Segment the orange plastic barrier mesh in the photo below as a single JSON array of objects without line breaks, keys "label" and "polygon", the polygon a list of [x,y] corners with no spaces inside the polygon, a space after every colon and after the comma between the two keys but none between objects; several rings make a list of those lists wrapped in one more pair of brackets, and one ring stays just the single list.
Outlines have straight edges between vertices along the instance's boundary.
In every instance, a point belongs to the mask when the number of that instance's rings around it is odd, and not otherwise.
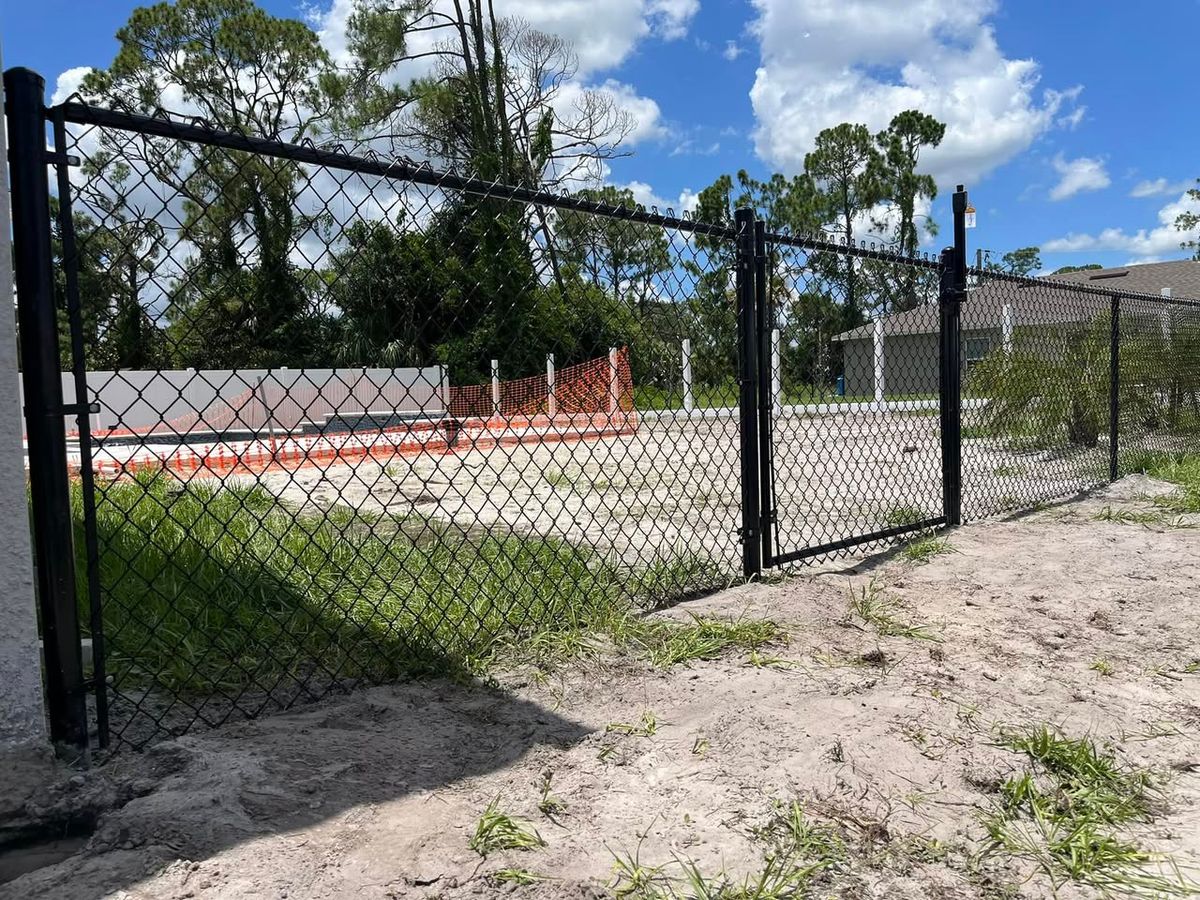
[{"label": "orange plastic barrier mesh", "polygon": [[[545,375],[492,384],[451,387],[448,414],[396,426],[364,430],[325,431],[319,434],[272,434],[247,440],[223,440],[187,445],[164,445],[150,437],[143,444],[96,448],[92,467],[98,476],[119,477],[141,471],[164,469],[182,476],[208,476],[327,465],[370,458],[384,462],[399,456],[431,452],[456,453],[518,444],[547,443],[617,437],[634,433],[637,426],[627,348],[557,371],[552,384]],[[235,403],[220,401],[220,407],[231,408]],[[210,421],[202,414],[197,414],[198,421]]]}]

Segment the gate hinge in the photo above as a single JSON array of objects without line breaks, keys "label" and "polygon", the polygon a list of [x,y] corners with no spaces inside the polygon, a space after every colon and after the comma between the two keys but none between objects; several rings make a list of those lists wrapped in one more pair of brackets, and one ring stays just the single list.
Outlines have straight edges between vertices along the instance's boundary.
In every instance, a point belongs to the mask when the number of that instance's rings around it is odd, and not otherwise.
[{"label": "gate hinge", "polygon": [[61,408],[62,415],[100,414],[101,410],[100,402],[92,402],[83,404],[77,403],[63,404]]},{"label": "gate hinge", "polygon": [[47,150],[45,153],[45,162],[49,165],[73,167],[77,167],[81,166],[81,162],[80,157],[61,152]]}]

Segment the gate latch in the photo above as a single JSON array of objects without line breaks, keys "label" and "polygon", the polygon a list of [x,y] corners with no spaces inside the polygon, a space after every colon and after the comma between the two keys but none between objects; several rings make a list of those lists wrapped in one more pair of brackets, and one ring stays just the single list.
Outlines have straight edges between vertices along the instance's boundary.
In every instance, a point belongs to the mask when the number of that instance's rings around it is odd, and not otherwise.
[{"label": "gate latch", "polygon": [[63,415],[99,414],[102,411],[99,402],[93,401],[93,402],[82,404],[79,403],[65,404],[60,408]]},{"label": "gate latch", "polygon": [[47,165],[74,167],[81,167],[81,162],[80,157],[62,152],[47,150],[45,154],[45,161]]}]

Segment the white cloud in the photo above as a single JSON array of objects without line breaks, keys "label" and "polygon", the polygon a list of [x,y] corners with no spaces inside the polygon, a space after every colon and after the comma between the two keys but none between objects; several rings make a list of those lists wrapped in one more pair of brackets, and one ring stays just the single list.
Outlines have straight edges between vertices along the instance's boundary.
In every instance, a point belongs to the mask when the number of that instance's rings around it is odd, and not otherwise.
[{"label": "white cloud", "polygon": [[1098,190],[1108,187],[1111,182],[1103,161],[1096,158],[1082,157],[1072,160],[1067,160],[1060,154],[1053,161],[1052,165],[1060,177],[1058,182],[1050,191],[1049,198],[1054,201],[1061,201],[1082,192]]},{"label": "white cloud", "polygon": [[560,92],[555,99],[556,108],[566,110],[579,102],[585,89],[609,96],[616,106],[629,114],[634,123],[633,129],[623,142],[629,146],[647,140],[664,138],[666,130],[661,120],[661,111],[656,101],[651,98],[641,96],[633,86],[611,79],[595,85],[585,85],[577,81],[570,81],[563,84]]},{"label": "white cloud", "polygon": [[1144,180],[1138,183],[1130,192],[1129,196],[1136,198],[1142,198],[1177,194],[1193,187],[1195,183],[1189,180],[1185,180],[1177,182],[1170,182],[1164,177],[1151,180]]},{"label": "white cloud", "polygon": [[[683,37],[699,7],[699,0],[606,0],[600,15],[593,0],[495,0],[496,16],[522,18],[539,30],[557,35],[571,42],[579,58],[579,73],[581,77],[619,65],[633,52],[641,41],[653,35],[669,41]],[[327,10],[309,15],[319,33],[323,44],[337,62],[346,63],[349,59],[346,36],[348,19],[355,6],[355,0],[332,0]],[[446,35],[439,31],[413,34],[408,49],[413,53],[427,50]],[[434,8],[440,12],[454,13],[450,0],[436,0]],[[428,68],[433,62],[427,60],[413,66],[414,71]]]},{"label": "white cloud", "polygon": [[699,145],[692,139],[688,138],[680,141],[671,151],[669,156],[673,157],[677,156],[686,155],[711,156],[719,152],[720,148],[720,142],[712,142],[707,144]]},{"label": "white cloud", "polygon": [[83,66],[69,69],[60,74],[57,79],[55,88],[50,101],[51,105],[56,105],[65,101],[72,95],[76,93],[85,77],[93,71],[92,67]]},{"label": "white cloud", "polygon": [[656,194],[651,185],[636,180],[623,184],[619,184],[615,187],[630,190],[636,202],[648,209],[656,209],[663,214],[670,211],[677,215],[681,215],[685,212],[694,212],[698,203],[698,193],[694,192],[689,188],[684,188],[675,201],[668,200]]},{"label": "white cloud", "polygon": [[1157,214],[1158,226],[1130,233],[1120,228],[1107,228],[1095,234],[1072,233],[1046,242],[1042,245],[1043,252],[1076,252],[1109,250],[1126,252],[1142,258],[1170,254],[1177,255],[1180,251],[1180,243],[1187,236],[1174,228],[1176,217],[1185,212],[1200,213],[1200,202],[1183,193],[1179,198],[1163,206]]},{"label": "white cloud", "polygon": [[941,183],[971,182],[1029,147],[1077,102],[1079,91],[1038,90],[1039,66],[1035,61],[1006,58],[987,19],[995,9],[994,0],[909,0],[900,14],[893,0],[753,0],[759,15],[753,27],[760,44],[761,62],[751,96],[758,123],[756,142],[759,154],[772,165],[792,171],[800,169],[818,131],[845,121],[863,122],[874,130],[883,128],[898,111],[918,107],[948,124],[942,146],[926,153],[924,163]]},{"label": "white cloud", "polygon": [[738,45],[736,41],[728,40],[721,55],[728,61],[734,61],[745,52],[743,48]]},{"label": "white cloud", "polygon": [[[699,0],[650,0],[647,10],[654,32],[665,40],[675,40],[685,36],[691,20],[699,10],[700,5]],[[590,6],[594,9],[594,4],[584,4]]]},{"label": "white cloud", "polygon": [[1087,111],[1087,107],[1083,105],[1079,105],[1068,113],[1058,118],[1057,123],[1059,126],[1069,130],[1075,130],[1082,123]]}]

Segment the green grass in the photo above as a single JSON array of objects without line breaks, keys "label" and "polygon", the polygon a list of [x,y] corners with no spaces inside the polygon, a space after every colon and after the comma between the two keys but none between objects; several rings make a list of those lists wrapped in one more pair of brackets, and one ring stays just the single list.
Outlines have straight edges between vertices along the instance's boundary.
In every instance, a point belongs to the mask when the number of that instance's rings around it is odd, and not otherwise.
[{"label": "green grass", "polygon": [[902,618],[903,608],[897,600],[885,594],[883,588],[875,579],[863,586],[857,594],[851,589],[849,607],[849,613],[875,629],[881,636],[900,637],[936,641],[940,640],[932,625],[925,623],[913,623]]},{"label": "green grass", "polygon": [[1150,771],[1120,764],[1110,751],[1099,750],[1089,738],[1069,738],[1046,725],[1001,732],[1000,745],[1027,758],[1029,768],[1002,783],[998,807],[983,818],[988,840],[984,855],[1000,853],[1030,862],[1057,885],[1069,881],[1091,886],[1107,896],[1140,897],[1189,896],[1200,887],[1186,878],[1169,859],[1140,847],[1126,834],[1129,824],[1150,822],[1162,800],[1160,781]]},{"label": "green grass", "polygon": [[913,525],[933,517],[920,509],[911,505],[897,504],[884,511],[884,521],[888,526],[899,527]]},{"label": "green grass", "polygon": [[606,724],[605,733],[613,733],[627,736],[652,737],[657,733],[658,723],[657,719],[653,712],[645,711],[636,723],[627,723],[617,722]]},{"label": "green grass", "polygon": [[[335,507],[319,515],[292,510],[261,488],[204,481],[181,487],[171,477],[148,477],[102,485],[97,492],[99,566],[109,670],[118,684],[156,685],[176,695],[233,692],[287,678],[302,682],[344,678],[383,680],[414,674],[473,676],[514,657],[558,659],[586,648],[588,632],[607,631],[618,638],[639,609],[651,608],[667,598],[728,583],[708,561],[687,555],[661,560],[642,572],[619,569],[592,554],[559,541],[510,535],[480,535]],[[687,631],[647,625],[642,636],[656,659],[686,658]],[[700,647],[723,629],[714,625],[694,637],[697,657],[706,655]],[[83,547],[80,493],[75,489],[77,545]],[[79,553],[80,602],[86,618],[84,561]]]},{"label": "green grass", "polygon": [[1119,524],[1139,524],[1144,525],[1153,524],[1161,521],[1163,516],[1159,513],[1115,508],[1107,505],[1093,516],[1094,521],[1113,522]]},{"label": "green grass", "polygon": [[1200,454],[1193,453],[1179,454],[1151,454],[1139,454],[1126,462],[1129,471],[1140,471],[1151,477],[1170,482],[1179,486],[1179,490],[1174,493],[1154,498],[1155,506],[1177,514],[1200,513]]},{"label": "green grass", "polygon": [[546,876],[541,875],[530,870],[518,868],[504,868],[490,874],[490,878],[500,884],[511,884],[519,886],[530,886],[547,880]]},{"label": "green grass", "polygon": [[532,850],[545,846],[545,842],[535,828],[525,821],[501,812],[499,808],[499,797],[488,805],[477,824],[476,828],[468,843],[469,848],[485,858],[492,853],[505,850]]},{"label": "green grass", "polygon": [[785,638],[782,630],[771,620],[748,619],[728,620],[692,615],[690,621],[682,622],[664,619],[631,618],[618,632],[621,642],[631,647],[657,667],[666,668],[695,661],[713,659],[732,649],[751,651]]},{"label": "green grass", "polygon": [[948,539],[940,537],[934,534],[923,534],[907,542],[904,547],[902,553],[906,558],[915,563],[922,564],[939,555],[955,552],[949,543]]},{"label": "green grass", "polygon": [[969,423],[964,423],[961,427],[961,435],[964,440],[969,440],[989,438],[996,435],[995,429],[981,424]]},{"label": "green grass", "polygon": [[632,900],[798,900],[808,896],[813,879],[821,873],[843,863],[847,856],[845,846],[839,834],[832,826],[810,820],[799,803],[785,804],[776,803],[766,824],[752,829],[751,836],[763,846],[762,859],[749,873],[739,877],[729,874],[723,867],[714,873],[705,873],[694,860],[675,854],[669,863],[649,865],[641,861],[641,841],[635,851],[614,854],[614,882],[611,886],[616,897]]}]

